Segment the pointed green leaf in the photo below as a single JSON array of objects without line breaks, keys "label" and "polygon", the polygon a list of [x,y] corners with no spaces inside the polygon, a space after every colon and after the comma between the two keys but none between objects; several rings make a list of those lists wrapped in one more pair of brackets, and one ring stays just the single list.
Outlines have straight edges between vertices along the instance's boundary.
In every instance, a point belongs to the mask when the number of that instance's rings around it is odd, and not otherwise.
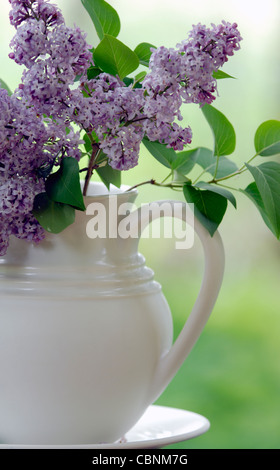
[{"label": "pointed green leaf", "polygon": [[51,233],[59,233],[75,221],[75,209],[71,206],[53,201],[48,197],[47,193],[40,193],[35,197],[33,209],[33,214],[36,219],[45,230]]},{"label": "pointed green leaf", "polygon": [[276,237],[277,237],[277,233],[275,231],[273,226],[270,222],[269,218],[267,216],[262,198],[255,182],[251,182],[245,189],[246,190],[240,189],[239,190],[239,191],[246,195],[255,205],[264,221],[267,226]]},{"label": "pointed green leaf", "polygon": [[194,214],[203,225],[207,229],[211,236],[213,236],[218,227],[222,220],[227,208],[227,199],[219,194],[206,190],[201,190],[190,185],[186,184],[183,188],[183,191],[186,201],[194,204]]},{"label": "pointed green leaf", "polygon": [[264,210],[278,240],[280,236],[280,164],[275,162],[267,162],[269,163],[264,163],[258,166],[253,166],[246,164],[255,181],[258,190],[263,203]]},{"label": "pointed green leaf", "polygon": [[[174,166],[176,166],[179,160],[179,156],[185,154],[190,153],[190,160],[202,167],[206,172],[214,176],[216,169],[217,157],[215,157],[210,149],[202,147],[200,147],[190,151],[177,153],[178,157],[178,160],[174,162]],[[229,175],[237,171],[238,169],[237,165],[226,157],[223,156],[219,158],[218,170],[215,178],[221,178]],[[179,170],[177,171],[183,172],[181,167],[175,168]]]},{"label": "pointed green leaf", "polygon": [[146,71],[142,71],[140,72],[135,76],[134,81],[137,82],[144,81],[142,80],[146,77],[147,73]]},{"label": "pointed green leaf", "polygon": [[198,157],[201,151],[200,147],[196,149],[178,152],[176,154],[176,158],[172,163],[172,169],[175,170],[184,175],[188,174],[192,169],[196,163]]},{"label": "pointed green leaf", "polygon": [[147,72],[143,71],[140,72],[135,76],[134,81],[134,87],[139,84],[143,81],[147,74]]},{"label": "pointed green leaf", "polygon": [[113,75],[118,75],[121,80],[136,69],[138,68],[139,64],[139,60],[136,54],[128,47],[120,41],[114,37],[110,35],[106,34],[95,50],[93,55],[94,63],[103,70],[103,71]]},{"label": "pointed green leaf", "polygon": [[87,69],[87,76],[88,80],[95,79],[101,72],[102,74],[102,70],[99,68],[95,66],[92,66]]},{"label": "pointed green leaf", "polygon": [[89,137],[86,132],[83,136],[84,146],[85,149],[87,153],[91,152],[92,150],[92,145]]},{"label": "pointed green leaf", "polygon": [[[232,161],[228,159],[225,157],[221,157],[219,158],[218,169],[216,174],[216,178],[222,178],[231,174],[237,171],[238,169],[237,165]],[[197,163],[209,173],[213,176],[215,175],[217,157],[212,157],[212,162],[211,164],[208,160],[208,164],[204,153],[203,160],[202,158],[197,160]]]},{"label": "pointed green leaf", "polygon": [[141,80],[142,82],[146,75],[146,72],[141,72],[134,77],[135,78],[129,77],[125,77],[123,80],[126,86],[133,86],[133,88],[142,88],[141,82]]},{"label": "pointed green leaf", "polygon": [[[234,162],[223,156],[219,158],[218,166],[218,170],[216,174],[216,178],[222,178],[238,171],[238,167]],[[216,163],[209,168],[208,167],[208,172],[214,176],[215,173]],[[217,156],[216,158],[215,156],[215,162],[216,160]]]},{"label": "pointed green leaf", "polygon": [[101,40],[103,39],[105,34],[109,34],[115,37],[117,37],[120,31],[121,26],[120,21],[118,14],[115,9],[104,0],[81,0],[83,5],[89,14],[94,24],[96,31],[98,35]]},{"label": "pointed green leaf", "polygon": [[219,79],[223,79],[230,78],[234,79],[236,78],[228,74],[221,70],[216,70],[218,71],[214,71],[212,75],[214,77],[212,78]]},{"label": "pointed green leaf", "polygon": [[12,94],[12,92],[7,84],[1,79],[0,80],[0,88],[5,89],[8,93],[10,97]]},{"label": "pointed green leaf", "polygon": [[134,83],[134,79],[131,77],[124,77],[123,81],[125,85],[126,86],[128,87]]},{"label": "pointed green leaf", "polygon": [[96,169],[96,171],[102,181],[106,186],[109,190],[111,184],[119,188],[121,185],[121,171],[114,169],[107,163],[105,166],[100,166],[100,167]]},{"label": "pointed green leaf", "polygon": [[145,146],[150,153],[155,158],[162,164],[167,167],[171,169],[172,167],[173,162],[176,160],[177,156],[176,152],[173,148],[169,148],[164,144],[162,144],[158,142],[153,142],[149,140],[145,137],[142,141]]},{"label": "pointed green leaf", "polygon": [[227,189],[217,185],[211,184],[201,181],[197,183],[196,182],[195,186],[201,189],[208,190],[216,193],[219,194],[229,200],[236,209],[237,206],[236,199],[234,195],[228,190]]},{"label": "pointed green leaf", "polygon": [[214,147],[214,154],[219,157],[221,156],[230,155],[235,149],[236,141],[236,137],[234,129],[232,125],[224,115],[219,111],[211,105],[206,104],[202,107],[202,111],[212,130],[214,137],[215,146]]},{"label": "pointed green leaf", "polygon": [[174,170],[173,173],[172,183],[180,183],[178,184],[185,183],[191,183],[191,180],[185,176],[185,175],[181,173],[176,170]]},{"label": "pointed green leaf", "polygon": [[156,49],[156,47],[149,43],[144,42],[142,43],[141,43],[136,47],[134,51],[138,57],[139,59],[140,64],[145,66],[148,67],[149,67],[149,63],[152,52],[151,53],[151,48]]},{"label": "pointed green leaf", "polygon": [[259,126],[256,132],[254,142],[256,151],[259,155],[264,156],[269,156],[274,155],[280,153],[280,121],[274,120],[266,121]]},{"label": "pointed green leaf", "polygon": [[200,147],[196,149],[196,154],[194,155],[195,159],[195,162],[205,170],[209,172],[211,172],[211,168],[214,166],[212,165],[216,166],[216,157],[214,157],[213,152],[213,151],[207,148],[203,147]]},{"label": "pointed green leaf", "polygon": [[80,184],[79,165],[77,160],[71,157],[66,157],[62,159],[60,168],[57,172],[50,175],[46,182],[46,191],[48,195],[51,200],[57,202],[70,205],[80,210],[85,210],[84,202]]},{"label": "pointed green leaf", "polygon": [[93,142],[97,143],[99,140],[94,130],[91,133],[91,139],[90,136],[86,133],[84,134],[82,138],[84,142],[84,147],[87,153],[93,152],[92,151],[92,142]]}]

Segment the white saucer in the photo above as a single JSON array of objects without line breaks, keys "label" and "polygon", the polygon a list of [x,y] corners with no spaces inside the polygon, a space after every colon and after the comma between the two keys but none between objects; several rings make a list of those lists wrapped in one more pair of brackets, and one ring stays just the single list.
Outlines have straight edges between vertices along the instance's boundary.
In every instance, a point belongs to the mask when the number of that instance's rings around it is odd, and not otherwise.
[{"label": "white saucer", "polygon": [[152,405],[147,410],[141,418],[131,430],[126,433],[124,441],[111,444],[73,445],[16,445],[0,444],[0,449],[34,449],[38,448],[43,449],[139,449],[160,448],[196,437],[204,433],[209,429],[210,425],[209,421],[204,417],[193,412],[167,407]]}]

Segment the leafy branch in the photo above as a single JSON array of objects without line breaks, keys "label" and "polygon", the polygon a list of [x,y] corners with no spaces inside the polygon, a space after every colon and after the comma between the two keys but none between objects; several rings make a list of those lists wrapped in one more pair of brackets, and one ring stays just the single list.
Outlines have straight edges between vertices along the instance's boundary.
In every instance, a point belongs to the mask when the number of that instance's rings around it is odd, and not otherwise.
[{"label": "leafy branch", "polygon": [[[200,147],[180,151],[176,151],[163,143],[150,140],[145,136],[142,141],[149,154],[168,170],[168,174],[160,183],[153,177],[134,185],[132,189],[148,184],[182,192],[187,202],[192,204],[196,215],[212,236],[219,226],[230,202],[236,209],[237,202],[233,192],[238,192],[245,195],[255,204],[265,223],[276,237],[280,239],[280,163],[273,161],[264,161],[258,165],[251,164],[258,157],[265,159],[275,156],[280,153],[280,121],[274,120],[266,121],[259,126],[254,137],[255,154],[239,168],[233,159],[229,158],[234,152],[236,147],[236,137],[234,127],[223,113],[211,105],[205,104],[201,110],[212,131],[213,137],[213,148]],[[81,170],[75,158],[62,158],[59,170],[46,176],[46,191],[36,197],[33,214],[46,230],[58,232],[73,222],[75,210],[84,210],[83,197],[87,195],[88,187],[93,174],[97,174],[108,188],[112,185],[121,187],[121,172],[112,168],[106,154],[101,150],[95,130],[83,129],[84,152],[82,154],[87,160],[87,167]],[[93,23],[99,39],[98,45],[91,51],[94,64],[88,67],[87,74],[88,80],[94,79],[104,72],[118,77],[127,86],[134,90],[143,87],[141,83],[147,74],[138,67],[149,67],[151,51],[155,46],[143,41],[133,50],[118,39],[121,27],[120,19],[115,9],[104,0],[81,0]],[[252,180],[246,188],[235,188],[222,183],[233,180],[246,172],[250,173]],[[142,108],[137,116],[119,124],[127,127],[131,125],[140,125],[140,121],[147,118],[141,115]],[[216,70],[213,74],[214,80],[234,78],[221,70]],[[86,173],[83,192],[80,187],[80,175]],[[85,97],[90,97],[90,92],[85,85],[83,92]],[[11,93],[6,84],[2,81],[0,85]],[[206,45],[210,54],[213,43]],[[187,85],[189,78],[186,77],[183,84]]]},{"label": "leafy branch", "polygon": [[[161,183],[154,178],[150,178],[131,187],[130,190],[148,184],[178,191],[182,191],[187,202],[193,204],[195,214],[211,235],[215,233],[225,214],[229,201],[236,209],[237,203],[233,191],[245,194],[256,206],[266,224],[276,237],[280,238],[280,164],[275,162],[265,162],[257,166],[252,166],[252,162],[258,157],[270,157],[280,153],[280,122],[275,120],[267,121],[260,125],[255,134],[254,141],[256,153],[239,168],[229,156],[234,153],[236,146],[236,137],[234,128],[224,114],[209,104],[205,104],[201,110],[212,131],[213,137],[213,149],[199,147],[178,152],[159,142],[151,141],[145,137],[142,142],[151,156],[167,169],[168,173]],[[141,87],[141,82],[147,73],[141,71],[134,77],[129,76],[140,66],[149,67],[152,44],[143,42],[136,47],[134,51],[117,39],[120,31],[120,20],[116,11],[105,0],[81,0],[92,20],[100,40],[93,52],[94,65],[88,69],[88,79],[95,78],[103,72],[118,76],[126,85],[134,88]],[[84,145],[88,160],[83,195],[87,194],[88,185],[94,171],[98,174],[109,189],[111,184],[121,186],[121,172],[113,169],[108,163],[108,158],[100,149],[95,134],[85,130]],[[252,177],[252,182],[243,189],[222,184],[239,176],[248,171]],[[235,78],[218,69],[212,76],[217,79]],[[192,171],[201,168],[200,173],[192,178]]]},{"label": "leafy branch", "polygon": [[[236,140],[234,128],[223,114],[210,105],[206,105],[201,109],[212,130],[214,139],[214,146],[213,150],[202,147],[178,153],[162,144],[143,140],[146,147],[156,160],[171,170],[171,182],[162,184],[153,180],[153,185],[176,189],[181,188],[187,202],[193,204],[195,213],[198,218],[207,229],[212,236],[222,220],[226,211],[228,202],[237,207],[236,199],[232,193],[233,190],[243,193],[255,204],[267,226],[278,239],[280,238],[280,163],[273,161],[268,161],[256,166],[250,164],[258,157],[273,157],[280,153],[280,121],[274,120],[266,121],[259,126],[255,134],[254,141],[256,153],[239,168],[228,156],[235,150]],[[225,186],[220,183],[239,176],[245,172],[249,172],[254,180],[244,189]],[[189,175],[198,165],[204,170],[192,181]],[[200,179],[206,174],[211,174],[212,178],[206,182]]]}]

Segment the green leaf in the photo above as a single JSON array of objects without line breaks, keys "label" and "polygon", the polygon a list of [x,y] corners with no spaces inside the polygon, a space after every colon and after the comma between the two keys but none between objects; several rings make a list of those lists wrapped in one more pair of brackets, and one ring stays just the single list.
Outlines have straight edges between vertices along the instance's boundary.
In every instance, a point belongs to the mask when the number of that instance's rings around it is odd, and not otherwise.
[{"label": "green leaf", "polygon": [[121,171],[113,169],[107,162],[107,164],[96,169],[96,171],[102,181],[106,186],[109,190],[111,184],[119,188],[121,185]]},{"label": "green leaf", "polygon": [[[237,166],[234,162],[230,160],[225,157],[219,157],[218,168],[216,175],[216,178],[222,178],[231,174],[238,170]],[[210,155],[207,156],[206,151],[198,156],[196,163],[198,164],[203,168],[210,174],[214,176],[216,171],[216,167],[217,157],[212,156],[210,161]]]},{"label": "green leaf", "polygon": [[216,70],[218,71],[214,71],[212,75],[214,77],[212,78],[219,79],[224,79],[229,78],[234,79],[236,78],[228,74],[221,70]]},{"label": "green leaf", "polygon": [[134,77],[135,78],[129,77],[125,77],[123,80],[123,81],[127,87],[128,86],[133,85],[133,88],[142,88],[141,81],[145,78],[146,74],[146,72],[141,72]]},{"label": "green leaf", "polygon": [[[184,157],[184,153],[188,159],[188,153],[189,155],[189,160],[190,161],[186,160],[186,170],[190,169],[188,165],[197,164],[202,167],[205,171],[213,176],[216,171],[217,157],[213,155],[213,151],[207,148],[199,147],[195,149],[190,151],[182,152],[177,153],[178,157],[178,161],[175,161],[173,167],[177,167],[175,168],[182,173],[186,174],[183,170],[185,169],[184,166],[177,166],[180,156]],[[223,156],[219,158],[218,169],[216,176],[216,178],[221,178],[230,175],[238,170],[238,166],[234,162],[230,160],[226,157]]]},{"label": "green leaf", "polygon": [[142,71],[140,72],[136,75],[134,80],[135,82],[139,82],[143,80],[146,77],[147,73],[146,71]]},{"label": "green leaf", "polygon": [[171,169],[172,169],[172,165],[175,160],[176,160],[177,156],[177,154],[173,148],[169,148],[164,144],[162,144],[158,142],[153,142],[149,140],[145,137],[142,141],[145,146],[152,156],[162,164],[167,167]]},{"label": "green leaf", "polygon": [[181,173],[176,170],[174,170],[173,173],[172,183],[180,183],[178,184],[189,183],[190,185],[191,181],[191,180],[185,176],[185,175]]},{"label": "green leaf", "polygon": [[71,157],[66,157],[62,159],[60,168],[57,172],[50,175],[47,180],[45,185],[48,196],[52,201],[70,205],[79,210],[85,210],[84,202],[80,184],[79,165],[77,160]]},{"label": "green leaf", "polygon": [[176,158],[172,163],[172,169],[177,171],[181,174],[185,175],[189,173],[193,168],[196,162],[198,157],[201,150],[200,148],[196,148],[196,149],[178,152],[176,154]]},{"label": "green leaf", "polygon": [[263,202],[263,208],[277,238],[280,239],[280,164],[275,162],[269,162],[256,166],[246,165],[254,179],[261,198]]},{"label": "green leaf", "polygon": [[142,43],[141,43],[136,47],[134,51],[138,57],[139,59],[140,64],[145,66],[148,67],[149,67],[149,63],[152,52],[151,53],[151,48],[157,49],[156,48],[156,47],[149,43],[144,42]]},{"label": "green leaf", "polygon": [[127,87],[133,84],[134,83],[134,79],[131,77],[124,77],[123,81],[124,83]]},{"label": "green leaf", "polygon": [[134,81],[134,87],[136,87],[143,81],[147,74],[147,72],[143,71],[140,72],[135,76]]},{"label": "green leaf", "polygon": [[197,218],[208,231],[212,237],[222,220],[227,208],[227,199],[219,194],[206,190],[201,190],[190,185],[186,184],[183,188],[183,191],[186,201],[194,204],[194,213]]},{"label": "green leaf", "polygon": [[256,132],[254,142],[256,151],[259,155],[264,156],[269,156],[274,155],[280,153],[280,121],[274,120],[268,120],[261,124],[258,128]]},{"label": "green leaf", "polygon": [[102,70],[99,68],[95,66],[92,66],[87,69],[87,76],[88,80],[90,80],[96,78],[101,72],[102,74]]},{"label": "green leaf", "polygon": [[12,94],[12,92],[7,84],[1,79],[0,80],[0,88],[5,89],[8,93],[10,97]]},{"label": "green leaf", "polygon": [[95,132],[94,129],[91,133],[92,140],[91,139],[87,133],[84,134],[82,138],[84,142],[84,147],[87,153],[91,153],[92,151],[92,141],[96,143],[99,141],[98,137]]},{"label": "green leaf", "polygon": [[91,152],[92,150],[92,145],[89,137],[86,132],[83,136],[84,146],[84,147],[86,151],[87,152]]},{"label": "green leaf", "polygon": [[71,206],[53,201],[48,197],[47,193],[40,193],[35,197],[33,209],[33,214],[36,219],[45,230],[52,233],[59,233],[75,221],[75,209]]},{"label": "green leaf", "polygon": [[213,151],[207,148],[203,147],[200,147],[196,149],[196,154],[194,155],[195,159],[195,162],[204,169],[208,171],[213,165],[216,165],[216,157],[214,157],[213,152]]},{"label": "green leaf", "polygon": [[[222,178],[238,171],[238,166],[232,161],[223,156],[219,158],[218,166],[218,170],[216,174],[216,178]],[[215,173],[216,163],[209,168],[208,167],[208,172],[214,176]],[[214,157],[216,161],[216,159],[218,157]]]},{"label": "green leaf", "polygon": [[229,200],[236,209],[237,206],[236,199],[235,197],[230,191],[225,188],[212,184],[207,183],[202,181],[199,182],[195,184],[195,186],[201,189],[208,190],[216,193],[219,194]]},{"label": "green leaf", "polygon": [[113,75],[118,75],[121,80],[136,69],[138,68],[139,64],[139,60],[136,54],[128,47],[120,41],[114,37],[110,35],[106,34],[95,50],[93,55],[94,63],[103,70],[103,71]]},{"label": "green leaf", "polygon": [[119,17],[117,12],[113,7],[103,0],[81,0],[83,5],[89,14],[94,24],[97,33],[101,41],[104,38],[105,34],[109,34],[115,37],[117,37],[120,31],[121,26]]},{"label": "green leaf", "polygon": [[246,195],[255,205],[264,221],[267,226],[277,238],[277,234],[266,213],[265,209],[264,204],[259,191],[255,182],[251,182],[245,189],[246,190],[240,189],[239,190],[239,191]]},{"label": "green leaf", "polygon": [[214,137],[214,155],[218,156],[218,157],[222,156],[229,155],[235,150],[236,141],[236,137],[234,129],[232,125],[224,115],[219,111],[211,105],[206,104],[202,107],[202,111],[212,130]]}]

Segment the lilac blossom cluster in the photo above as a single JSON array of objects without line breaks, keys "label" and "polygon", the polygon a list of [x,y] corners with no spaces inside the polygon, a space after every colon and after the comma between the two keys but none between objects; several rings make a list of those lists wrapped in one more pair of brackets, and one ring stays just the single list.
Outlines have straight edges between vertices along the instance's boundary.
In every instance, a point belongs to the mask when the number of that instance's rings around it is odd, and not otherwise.
[{"label": "lilac blossom cluster", "polygon": [[43,182],[37,176],[36,171],[42,164],[50,161],[51,155],[44,153],[44,147],[50,136],[41,119],[35,116],[33,110],[23,105],[14,95],[10,97],[6,90],[0,89],[0,96],[0,211],[0,254],[4,255],[8,247],[10,234],[19,238],[23,238],[37,242],[41,240],[44,235],[43,230],[32,215],[34,196],[43,190]]},{"label": "lilac blossom cluster", "polygon": [[[141,141],[145,135],[151,140],[157,140],[181,151],[185,145],[191,142],[192,134],[190,128],[183,129],[174,121],[181,103],[174,101],[170,90],[164,104],[164,97],[160,100],[153,95],[145,96],[144,90],[132,86],[127,87],[119,79],[103,73],[95,80],[86,81],[86,71],[93,59],[84,35],[78,28],[72,29],[66,27],[60,11],[55,15],[55,7],[44,0],[10,0],[13,7],[11,21],[17,29],[17,33],[10,44],[13,50],[9,56],[18,63],[26,66],[21,83],[17,91],[18,96],[36,109],[38,113],[50,116],[63,125],[77,124],[89,134],[94,130],[98,138],[99,147],[108,157],[109,164],[115,169],[127,170],[137,165]],[[77,75],[81,76],[81,85],[78,89],[73,87]]]},{"label": "lilac blossom cluster", "polygon": [[[158,141],[176,150],[183,150],[184,146],[192,142],[192,133],[190,127],[181,127],[178,123],[182,120],[181,111],[182,103],[210,103],[215,99],[216,81],[213,77],[213,72],[219,69],[238,48],[241,38],[236,24],[225,23],[208,29],[200,24],[192,28],[187,40],[178,45],[176,49],[161,47],[153,51],[150,62],[150,70],[143,82],[142,88],[127,87],[118,78],[102,73],[95,79],[87,81],[85,72],[92,58],[84,36],[78,28],[72,30],[66,27],[60,12],[55,16],[54,6],[43,0],[21,0],[21,3],[33,4],[28,16],[17,10],[14,21],[17,27],[17,34],[12,43],[14,51],[11,55],[15,60],[26,65],[27,69],[23,75],[23,81],[18,91],[20,96],[24,98],[40,112],[53,116],[57,121],[65,124],[73,122],[77,124],[89,134],[94,130],[100,148],[107,155],[109,163],[114,169],[127,170],[137,165],[141,140],[146,136],[149,140]],[[82,75],[79,89],[71,89],[77,75]],[[10,0],[18,5],[18,0]]]},{"label": "lilac blossom cluster", "polygon": [[[54,118],[49,111],[54,109],[54,102],[59,100],[59,92],[63,87],[63,97],[68,85],[74,81],[77,73],[83,73],[89,57],[87,46],[79,39],[84,37],[79,30],[67,31],[62,15],[56,7],[42,0],[9,0],[13,7],[9,18],[18,31],[10,44],[14,50],[9,57],[28,68],[23,72],[23,82],[11,97],[6,90],[0,88],[0,255],[5,254],[9,244],[9,239],[11,235],[37,243],[44,238],[44,231],[32,214],[35,196],[45,190],[45,178],[51,168],[60,164],[61,160],[64,156],[80,159],[80,146],[82,142],[79,132],[75,132],[70,124]],[[69,60],[62,61],[63,54]],[[49,73],[49,81],[45,74]],[[45,115],[52,117],[46,119]]]},{"label": "lilac blossom cluster", "polygon": [[37,194],[44,191],[44,169],[47,170],[55,165],[59,164],[64,155],[78,158],[80,152],[79,147],[81,142],[79,134],[74,134],[72,130],[67,134],[61,130],[49,119],[42,119],[32,107],[28,107],[14,93],[11,97],[6,90],[0,88],[0,255],[5,254],[9,243],[9,237],[13,235],[19,238],[37,242],[44,238],[44,231],[32,214],[34,199]]},{"label": "lilac blossom cluster", "polygon": [[19,64],[26,67],[23,73],[22,82],[17,90],[17,94],[40,113],[51,117],[63,125],[67,122],[68,113],[66,109],[70,106],[71,94],[71,87],[75,82],[77,76],[84,74],[89,66],[92,55],[90,48],[86,41],[86,36],[78,27],[70,28],[66,26],[61,11],[54,5],[50,4],[48,0],[9,0],[13,7],[10,17],[11,23],[16,27],[17,31],[11,43],[12,51],[9,56]]},{"label": "lilac blossom cluster", "polygon": [[135,166],[138,162],[139,150],[141,141],[145,137],[152,141],[158,141],[176,150],[183,150],[185,145],[191,143],[192,135],[190,127],[181,127],[177,122],[182,120],[181,107],[183,103],[195,103],[201,106],[212,103],[215,98],[214,93],[217,89],[217,82],[212,73],[217,71],[240,46],[241,37],[236,24],[224,23],[208,29],[200,24],[193,27],[188,39],[179,44],[176,49],[170,49],[163,47],[153,50],[150,61],[150,70],[143,81],[141,89],[131,86],[127,87],[119,80],[106,74],[101,74],[96,79],[82,82],[80,89],[86,93],[87,99],[78,90],[72,96],[72,119],[89,131],[94,130],[99,140],[99,146],[108,157],[110,166],[119,170],[126,170]]},{"label": "lilac blossom cluster", "polygon": [[183,149],[183,145],[191,142],[191,129],[181,129],[174,121],[174,116],[170,113],[165,115],[163,110],[156,112],[155,108],[148,116],[149,111],[148,107],[150,99],[145,94],[142,88],[134,88],[132,84],[128,87],[119,79],[106,73],[102,73],[95,79],[83,81],[80,88],[72,92],[72,119],[89,133],[94,132],[98,140],[99,148],[107,155],[110,165],[116,170],[127,170],[137,165],[139,156],[140,144],[145,136],[153,141],[159,141]]},{"label": "lilac blossom cluster", "polygon": [[182,103],[195,103],[202,106],[206,103],[211,104],[215,98],[214,94],[217,90],[217,82],[212,73],[219,70],[233,53],[240,48],[241,37],[236,23],[231,24],[224,21],[218,26],[214,25],[210,28],[200,24],[193,26],[188,38],[173,48],[160,47],[153,51],[150,61],[150,72],[145,79],[143,85],[149,96],[155,96],[159,106],[162,104],[164,108],[164,112],[168,113],[168,108],[181,120],[180,109]]}]

